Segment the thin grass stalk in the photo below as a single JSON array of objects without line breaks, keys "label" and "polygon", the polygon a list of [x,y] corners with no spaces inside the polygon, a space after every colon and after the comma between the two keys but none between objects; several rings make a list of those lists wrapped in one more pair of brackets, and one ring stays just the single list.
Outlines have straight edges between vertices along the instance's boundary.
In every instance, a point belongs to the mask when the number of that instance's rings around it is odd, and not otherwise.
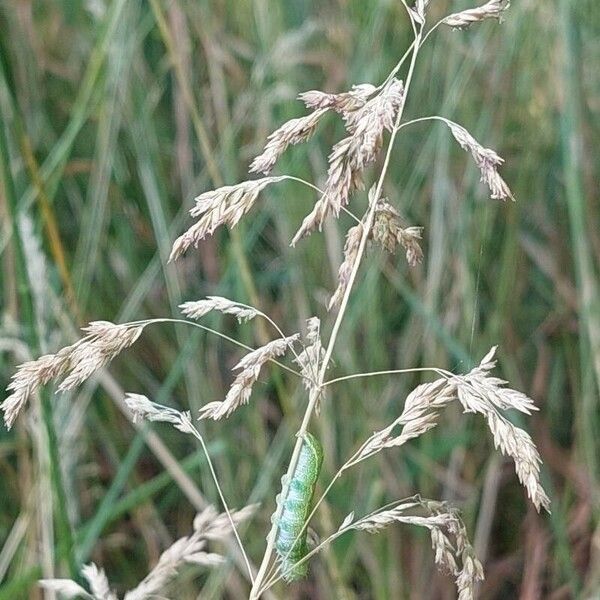
[{"label": "thin grass stalk", "polygon": [[[52,405],[47,391],[41,389],[40,393],[44,423],[48,438],[48,448],[50,455],[50,467],[52,483],[56,497],[56,515],[61,536],[61,543],[66,556],[71,577],[77,577],[78,567],[75,556],[75,543],[67,511],[67,498],[60,466],[61,462],[57,434],[54,426]],[[25,253],[19,230],[15,228],[16,263],[17,279],[21,282],[18,289],[22,309],[21,321],[24,326],[24,336],[29,346],[37,352],[42,348],[35,326],[34,304],[31,297],[27,271]],[[0,159],[1,179],[4,183],[4,189],[10,219],[16,224],[17,206],[17,196],[11,171],[8,147],[8,142],[5,117],[0,118]]]},{"label": "thin grass stalk", "polygon": [[[70,111],[70,121],[46,160],[41,165],[40,172],[49,200],[53,201],[71,150],[78,134],[85,123],[91,105],[95,98],[94,92],[98,83],[112,39],[122,16],[122,11],[127,4],[127,0],[115,0],[107,9],[105,21],[102,25],[98,40],[91,53],[78,94]],[[35,185],[31,184],[25,191],[22,196],[19,210],[26,210],[35,199],[37,192]]]},{"label": "thin grass stalk", "polygon": [[593,265],[593,252],[588,241],[586,221],[588,220],[581,162],[584,155],[581,107],[581,87],[578,77],[581,51],[576,19],[573,14],[575,4],[569,0],[563,0],[561,6],[561,18],[563,53],[562,81],[564,109],[561,114],[561,146],[565,188],[577,285],[581,316],[580,327],[582,331],[579,340],[579,351],[581,359],[582,381],[594,381],[586,386],[583,405],[579,416],[583,442],[583,448],[590,475],[597,488],[600,477],[599,459],[594,443],[597,438],[598,410],[598,400],[600,393],[600,315],[599,285]]},{"label": "thin grass stalk", "polygon": [[[330,337],[319,374],[316,388],[311,389],[309,400],[301,425],[296,435],[297,439],[289,465],[287,473],[289,479],[296,467],[303,442],[303,437],[307,431],[309,423],[320,395],[326,371],[334,349],[335,343],[347,309],[349,299],[365,249],[370,229],[371,229],[378,201],[381,195],[384,180],[388,169],[395,140],[406,102],[420,45],[422,31],[420,28],[416,35],[405,86],[404,99],[396,117],[394,128],[391,134],[383,167],[377,185],[375,195],[368,209],[368,213],[358,252]],[[283,509],[282,502],[275,513],[272,526],[267,539],[267,545],[259,571],[250,594],[250,600],[254,600],[260,597],[261,586],[273,554],[278,527],[278,523]]]}]

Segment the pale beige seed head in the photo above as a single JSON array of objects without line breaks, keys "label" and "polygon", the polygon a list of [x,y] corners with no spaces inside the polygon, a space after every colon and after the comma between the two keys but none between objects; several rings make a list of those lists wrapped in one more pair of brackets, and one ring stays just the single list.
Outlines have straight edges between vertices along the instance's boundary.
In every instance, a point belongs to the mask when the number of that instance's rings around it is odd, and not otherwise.
[{"label": "pale beige seed head", "polygon": [[190,211],[191,217],[199,217],[199,220],[175,241],[168,261],[173,261],[186,251],[191,246],[197,246],[207,235],[212,235],[217,228],[223,225],[233,228],[245,214],[250,211],[257,199],[259,194],[267,185],[282,181],[286,177],[267,177],[260,179],[247,181],[231,186],[226,186],[202,194],[196,198],[196,204]]},{"label": "pale beige seed head", "polygon": [[329,165],[324,194],[316,204],[313,210],[304,220],[293,240],[292,245],[316,229],[320,230],[326,217],[332,213],[337,218],[341,209],[348,204],[350,195],[355,190],[363,188],[362,173],[365,167],[375,161],[383,144],[383,132],[392,130],[395,117],[404,100],[404,86],[400,80],[392,79],[388,84],[360,108],[343,114],[347,129],[350,135],[334,145],[328,159]]},{"label": "pale beige seed head", "polygon": [[226,560],[224,556],[206,551],[207,540],[223,540],[231,533],[231,521],[235,524],[239,524],[251,516],[255,511],[257,505],[251,505],[238,511],[234,510],[229,511],[231,519],[224,513],[219,515],[212,505],[208,507],[194,519],[194,529],[193,533],[178,540],[162,553],[156,565],[138,586],[125,594],[124,600],[147,600],[151,598],[158,597],[184,564],[191,564],[208,567],[219,566]]},{"label": "pale beige seed head", "polygon": [[235,316],[239,322],[251,320],[259,314],[257,310],[253,308],[219,296],[208,296],[208,298],[197,301],[188,301],[178,306],[184,315],[194,319],[199,319],[213,310],[225,314],[229,314]]},{"label": "pale beige seed head", "polygon": [[456,13],[450,15],[443,20],[444,23],[454,28],[461,29],[467,28],[473,24],[489,18],[501,19],[503,12],[509,8],[510,4],[507,0],[491,0],[484,5]]},{"label": "pale beige seed head", "polygon": [[262,153],[254,159],[249,168],[249,172],[259,172],[266,175],[270,173],[279,158],[290,145],[295,145],[307,141],[313,134],[321,118],[327,110],[326,108],[319,108],[309,115],[288,121],[275,131],[268,136],[268,141]]},{"label": "pale beige seed head", "polygon": [[18,367],[6,390],[12,392],[4,401],[0,407],[4,413],[5,425],[10,429],[18,415],[28,400],[39,388],[54,379],[63,378],[58,387],[58,391],[69,390],[79,385],[112,360],[124,349],[130,346],[136,341],[143,330],[143,326],[132,327],[125,325],[117,325],[107,321],[96,321],[83,328],[86,336],[74,344],[63,348],[55,354],[44,355],[36,360],[27,362]]},{"label": "pale beige seed head", "polygon": [[397,210],[384,198],[379,201],[372,229],[371,236],[375,242],[382,246],[385,250],[394,255],[399,244],[405,249],[407,261],[410,267],[414,267],[422,261],[423,255],[419,242],[422,238],[422,227],[410,227],[406,228],[402,227],[400,216]]},{"label": "pale beige seed head", "polygon": [[247,354],[235,365],[234,370],[241,371],[236,377],[224,400],[211,402],[201,408],[199,419],[209,418],[215,420],[227,417],[238,408],[249,401],[254,383],[258,380],[260,372],[265,363],[284,354],[291,346],[295,342],[299,339],[299,334],[277,339]]},{"label": "pale beige seed head", "polygon": [[450,121],[446,121],[455,139],[464,150],[470,152],[475,162],[481,173],[481,181],[487,185],[490,190],[492,199],[497,199],[504,200],[508,198],[515,200],[508,186],[499,174],[497,169],[505,161],[492,150],[484,147],[463,127]]},{"label": "pale beige seed head", "polygon": [[376,87],[368,83],[354,85],[350,91],[336,94],[327,93],[316,90],[312,90],[299,94],[299,99],[304,102],[307,108],[312,109],[331,109],[343,115],[353,112],[363,107],[368,100],[376,91]]},{"label": "pale beige seed head", "polygon": [[342,263],[339,268],[338,275],[338,282],[337,287],[328,304],[328,311],[333,308],[339,306],[344,295],[350,279],[354,263],[358,254],[360,243],[364,228],[363,225],[359,224],[349,229],[347,233],[344,249],[344,258]]}]

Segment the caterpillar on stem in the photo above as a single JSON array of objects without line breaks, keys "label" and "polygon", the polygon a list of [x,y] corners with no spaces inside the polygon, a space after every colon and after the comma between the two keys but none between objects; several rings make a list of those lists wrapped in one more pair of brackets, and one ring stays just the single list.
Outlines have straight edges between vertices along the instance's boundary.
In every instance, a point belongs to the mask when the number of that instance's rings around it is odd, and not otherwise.
[{"label": "caterpillar on stem", "polygon": [[307,553],[307,534],[306,521],[310,513],[315,487],[323,461],[323,451],[320,443],[311,433],[306,433],[297,464],[289,483],[287,494],[283,502],[282,512],[279,521],[276,542],[276,548],[280,561],[280,568],[284,579],[288,582],[296,581],[305,577],[308,571],[308,561],[298,564]]}]

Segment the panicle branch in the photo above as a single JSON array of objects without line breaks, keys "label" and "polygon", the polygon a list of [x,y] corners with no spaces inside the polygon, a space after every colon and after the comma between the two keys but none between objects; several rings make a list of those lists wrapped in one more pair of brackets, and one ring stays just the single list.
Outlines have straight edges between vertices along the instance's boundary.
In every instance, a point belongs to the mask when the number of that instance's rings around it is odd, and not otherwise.
[{"label": "panicle branch", "polygon": [[[366,530],[374,534],[394,523],[412,524],[429,529],[436,564],[440,570],[449,572],[455,576],[459,600],[473,600],[475,583],[484,579],[482,565],[476,557],[472,546],[468,538],[466,528],[457,510],[443,502],[421,499],[418,495],[408,501],[402,502],[391,508],[383,508],[355,521],[352,512],[345,520],[337,535],[348,530]],[[422,514],[410,514],[419,508]]]},{"label": "panicle branch", "polygon": [[259,311],[253,308],[219,296],[208,296],[207,298],[197,301],[189,301],[182,304],[179,307],[184,315],[194,319],[200,318],[213,310],[226,314],[230,314],[236,317],[239,322],[251,320],[260,314]]},{"label": "panicle branch", "polygon": [[451,131],[455,139],[464,150],[470,152],[475,162],[481,173],[481,181],[487,185],[490,190],[492,199],[497,199],[504,200],[508,198],[515,200],[508,186],[498,172],[498,167],[505,161],[492,150],[483,147],[465,128],[451,121],[444,119]]},{"label": "panicle branch", "polygon": [[208,235],[212,235],[218,227],[225,224],[233,228],[239,221],[253,206],[257,199],[259,194],[267,185],[283,181],[286,177],[266,177],[261,179],[245,181],[236,185],[226,186],[202,194],[195,199],[196,204],[190,211],[191,217],[199,217],[199,220],[175,241],[170,254],[169,261],[175,260],[191,246],[196,246]]},{"label": "panicle branch", "polygon": [[217,401],[206,404],[200,411],[200,419],[209,418],[216,420],[227,417],[241,405],[247,404],[251,394],[253,385],[257,381],[263,365],[267,362],[282,355],[293,343],[299,339],[299,334],[277,339],[249,353],[240,360],[233,369],[241,371],[235,379],[224,401]]},{"label": "panicle branch", "polygon": [[509,8],[510,4],[509,0],[490,0],[485,4],[475,8],[452,14],[443,19],[443,23],[457,29],[462,29],[467,28],[474,23],[479,22],[488,18],[494,18],[500,20],[504,11]]},{"label": "panicle branch", "polygon": [[401,80],[392,78],[380,92],[355,111],[342,113],[350,135],[334,145],[329,158],[328,175],[324,195],[318,200],[310,214],[305,218],[300,228],[293,238],[292,245],[316,228],[321,228],[325,218],[332,212],[337,218],[341,209],[348,204],[350,192],[363,187],[361,174],[365,167],[375,161],[382,147],[384,130],[391,131],[397,114],[404,101],[404,86]]},{"label": "panicle branch", "polygon": [[4,420],[7,428],[11,428],[17,416],[29,398],[33,394],[42,386],[54,379],[63,378],[58,387],[58,391],[70,390],[87,380],[91,375],[114,359],[121,351],[130,346],[137,340],[143,330],[143,326],[118,325],[107,321],[96,321],[83,328],[86,336],[74,344],[63,348],[56,353],[42,356],[38,359],[21,364],[11,379],[7,389],[12,392],[4,401],[0,407],[4,413]]},{"label": "panicle branch", "polygon": [[400,446],[437,426],[440,410],[455,400],[460,402],[464,411],[481,414],[485,419],[492,434],[495,446],[505,455],[513,459],[519,480],[526,490],[530,499],[539,512],[542,508],[549,510],[550,501],[540,482],[540,456],[532,439],[524,430],[513,425],[500,411],[514,409],[526,414],[536,410],[532,400],[522,393],[507,387],[504,380],[489,375],[496,364],[494,346],[482,360],[480,364],[465,375],[449,375],[436,381],[418,386],[407,397],[402,414],[387,427],[372,434],[353,457],[342,468],[347,469],[387,448]]}]

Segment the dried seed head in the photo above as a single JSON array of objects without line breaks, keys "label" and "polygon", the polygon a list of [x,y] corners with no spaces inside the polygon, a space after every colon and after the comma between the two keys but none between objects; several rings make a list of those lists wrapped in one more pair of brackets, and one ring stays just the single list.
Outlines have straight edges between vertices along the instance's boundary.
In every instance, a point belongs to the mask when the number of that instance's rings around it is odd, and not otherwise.
[{"label": "dried seed head", "polygon": [[[513,459],[518,479],[526,489],[529,497],[538,511],[542,508],[549,510],[550,501],[540,482],[540,471],[541,459],[534,443],[529,435],[506,419],[500,411],[515,409],[527,414],[536,409],[531,399],[521,392],[508,388],[505,381],[491,376],[490,372],[496,364],[494,347],[473,370],[465,375],[456,375],[419,386],[408,396],[402,414],[387,427],[374,433],[363,445],[356,458],[345,466],[345,469],[372,456],[383,449],[402,445],[408,440],[419,436],[436,425],[439,411],[457,398],[464,411],[481,414],[485,419],[493,437],[495,447]],[[398,434],[393,432],[398,426],[402,428]]]},{"label": "dried seed head", "polygon": [[[436,564],[439,569],[455,576],[459,600],[472,600],[476,582],[483,579],[483,568],[475,556],[473,548],[469,542],[465,526],[457,510],[449,507],[445,503],[421,499],[418,495],[412,499],[398,504],[392,508],[382,509],[355,521],[353,513],[347,516],[337,533],[353,529],[364,530],[375,533],[388,526],[395,523],[412,524],[429,529]],[[411,514],[417,510],[426,512],[424,516]]]},{"label": "dried seed head", "polygon": [[[210,505],[194,518],[193,531],[189,536],[180,538],[162,553],[156,565],[138,586],[125,594],[124,600],[146,600],[157,597],[164,592],[165,588],[177,574],[179,568],[186,563],[210,567],[223,564],[225,558],[218,554],[206,552],[207,541],[227,539],[232,529],[232,524],[238,525],[252,516],[258,505],[254,504],[238,510],[231,510],[227,513],[218,514],[214,507]],[[91,593],[75,582],[68,579],[46,579],[39,582],[43,588],[61,594],[67,598],[84,598],[90,600],[117,600],[117,596],[110,589],[109,583],[103,570],[92,563],[83,567],[81,571],[82,576],[88,581]]]},{"label": "dried seed head", "polygon": [[93,562],[88,565],[86,565],[81,569],[81,573],[88,582],[90,589],[95,600],[117,600],[117,596],[110,590],[110,586],[104,570],[97,567]]},{"label": "dried seed head", "polygon": [[423,255],[419,242],[423,228],[419,227],[414,227],[402,228],[401,223],[400,216],[396,209],[384,199],[380,200],[376,213],[371,234],[374,241],[380,245],[387,251],[393,254],[395,253],[399,244],[405,249],[407,262],[412,268],[422,261]]},{"label": "dried seed head", "polygon": [[402,81],[393,77],[378,94],[367,101],[362,107],[342,113],[345,121],[347,130],[351,133],[356,133],[366,139],[360,140],[367,147],[375,143],[369,138],[373,136],[379,136],[383,129],[392,130],[397,111],[404,101],[404,86]]},{"label": "dried seed head", "polygon": [[90,323],[90,325],[82,330],[87,332],[87,336],[81,341],[71,347],[69,358],[70,371],[67,377],[58,385],[58,391],[70,390],[84,382],[94,373],[113,359],[124,349],[130,346],[138,339],[144,326],[132,327],[125,325],[116,325],[110,322],[99,321]]},{"label": "dried seed head", "polygon": [[200,318],[213,310],[226,314],[230,314],[236,317],[240,323],[242,321],[247,321],[256,317],[259,313],[256,309],[233,301],[223,297],[215,296],[209,296],[205,299],[197,301],[189,301],[182,304],[179,307],[184,315],[194,319]]},{"label": "dried seed head", "polygon": [[322,344],[320,336],[320,321],[317,317],[313,317],[307,320],[307,333],[305,337],[304,349],[294,361],[299,365],[303,378],[304,386],[309,389],[315,386],[321,366],[322,361],[325,353]]},{"label": "dried seed head", "polygon": [[83,328],[86,336],[74,344],[63,348],[55,354],[44,355],[36,360],[27,362],[18,367],[6,390],[12,392],[4,401],[0,407],[4,413],[4,420],[7,428],[11,428],[17,416],[31,395],[51,380],[65,376],[58,387],[59,391],[69,390],[80,384],[109,362],[124,349],[132,345],[142,332],[143,326],[132,327],[127,325],[118,325],[105,321],[96,321]]},{"label": "dried seed head", "polygon": [[527,432],[515,426],[499,414],[490,411],[485,415],[496,446],[503,454],[512,458],[515,466],[515,471],[521,484],[526,488],[528,496],[538,512],[543,508],[549,512],[550,500],[540,482],[540,472],[541,458],[533,441]]},{"label": "dried seed head", "polygon": [[[406,399],[404,409],[401,415],[387,427],[374,433],[363,445],[359,454],[353,464],[370,457],[384,449],[403,445],[410,440],[418,437],[436,426],[440,410],[446,406],[456,398],[455,388],[444,379],[440,379],[433,382],[420,385],[411,392]],[[393,433],[400,427],[399,433]]]},{"label": "dried seed head", "polygon": [[407,263],[408,262],[409,266],[414,267],[422,262],[423,258],[423,253],[419,242],[422,238],[423,227],[414,227],[400,228],[397,233],[398,242],[402,245],[405,250]]},{"label": "dried seed head", "polygon": [[175,428],[184,433],[194,434],[193,425],[191,421],[191,415],[189,411],[181,411],[150,401],[145,395],[130,393],[126,393],[125,402],[132,414],[132,420],[134,424],[143,420],[147,420],[153,422],[165,422],[173,424]]},{"label": "dried seed head", "polygon": [[454,28],[461,29],[467,28],[474,23],[481,21],[488,18],[495,18],[500,20],[504,11],[509,8],[510,4],[509,0],[491,0],[484,5],[449,15],[442,22]]},{"label": "dried seed head", "polygon": [[429,0],[416,0],[414,8],[410,9],[413,17],[415,21],[421,25],[425,23],[426,14],[426,10]]},{"label": "dried seed head", "polygon": [[277,339],[249,353],[240,360],[234,368],[241,371],[235,379],[224,401],[217,401],[206,404],[200,411],[199,419],[210,418],[216,420],[227,417],[241,405],[247,404],[251,394],[253,385],[258,379],[262,366],[267,362],[283,354],[293,343],[299,339],[299,334]]},{"label": "dried seed head", "polygon": [[[423,253],[418,242],[421,238],[422,227],[410,227],[405,229],[400,226],[400,218],[398,212],[383,198],[379,203],[375,215],[372,228],[368,235],[368,239],[376,242],[389,252],[394,253],[399,243],[405,248],[407,260],[410,266],[414,266],[422,261]],[[338,285],[328,305],[328,310],[338,306],[344,295],[358,253],[364,225],[360,224],[349,229],[346,238],[344,249],[344,259],[338,271]],[[374,198],[374,187],[369,193],[369,199]]]},{"label": "dried seed head", "polygon": [[337,218],[342,207],[348,204],[350,194],[354,189],[363,189],[362,172],[367,165],[374,162],[382,146],[384,130],[392,131],[395,117],[404,100],[404,87],[402,82],[393,78],[378,94],[366,102],[362,108],[343,114],[350,135],[334,145],[328,159],[329,163],[328,176],[323,197],[317,202],[313,210],[304,220],[293,240],[292,245],[315,229],[321,228],[325,218],[332,212]]},{"label": "dried seed head", "polygon": [[354,85],[350,91],[337,94],[331,94],[316,90],[311,90],[300,94],[299,99],[304,102],[307,108],[312,109],[328,109],[330,108],[343,115],[357,110],[363,107],[368,100],[376,91],[376,87],[371,84],[366,83],[364,84]]},{"label": "dried seed head", "polygon": [[491,198],[504,200],[508,198],[515,200],[508,186],[498,172],[497,168],[505,161],[492,150],[485,148],[463,127],[450,121],[445,121],[450,129],[454,137],[463,149],[470,152],[477,166],[481,172],[481,181],[487,185],[491,192]]},{"label": "dried seed head", "polygon": [[[226,514],[218,514],[213,507],[209,506],[194,519],[194,530],[191,535],[179,539],[170,547],[162,553],[157,564],[137,587],[125,594],[124,600],[145,600],[156,597],[176,575],[179,568],[185,563],[211,567],[221,565],[225,559],[220,555],[207,552],[206,545],[208,540],[225,539],[231,531],[231,523]],[[238,524],[252,515],[257,505],[252,505],[238,511],[231,510],[229,514],[233,523]]]},{"label": "dried seed head", "polygon": [[250,172],[260,172],[266,175],[271,172],[277,160],[290,145],[295,145],[307,141],[313,134],[320,119],[328,109],[321,108],[304,117],[293,119],[286,122],[278,129],[268,136],[268,141],[262,153],[254,159],[250,166]]},{"label": "dried seed head", "polygon": [[494,359],[495,346],[474,370],[465,375],[452,377],[452,383],[456,386],[458,399],[466,412],[475,412],[484,415],[493,437],[495,446],[504,454],[512,458],[519,481],[526,488],[528,495],[538,512],[543,508],[549,511],[550,501],[540,482],[540,471],[541,459],[532,438],[523,430],[515,426],[501,414],[499,410],[515,409],[527,414],[536,409],[532,400],[520,392],[505,387],[506,381],[488,375],[496,363]]},{"label": "dried seed head", "polygon": [[202,194],[195,199],[196,205],[190,211],[191,217],[200,217],[198,221],[176,240],[172,248],[169,261],[175,260],[192,245],[197,247],[198,243],[208,235],[212,235],[218,227],[225,224],[233,228],[239,221],[253,206],[261,190],[270,184],[282,181],[286,177],[267,177],[256,180],[249,180],[233,186],[226,186]]},{"label": "dried seed head", "polygon": [[372,232],[371,232],[373,240],[391,254],[395,254],[397,249],[398,241],[397,231],[401,228],[400,216],[397,210],[384,198],[379,201],[374,218]]},{"label": "dried seed head", "polygon": [[200,513],[197,514],[193,522],[194,531],[199,533],[204,538],[208,540],[215,540],[222,539],[228,535],[231,531],[231,520],[235,525],[239,525],[253,516],[258,508],[260,504],[252,504],[238,510],[230,510],[229,516],[225,513],[218,513],[214,507],[209,506]]},{"label": "dried seed head", "polygon": [[344,248],[344,259],[339,268],[338,275],[338,285],[328,304],[328,310],[338,306],[344,295],[357,257],[361,239],[363,234],[363,225],[359,224],[349,229],[347,233]]}]

